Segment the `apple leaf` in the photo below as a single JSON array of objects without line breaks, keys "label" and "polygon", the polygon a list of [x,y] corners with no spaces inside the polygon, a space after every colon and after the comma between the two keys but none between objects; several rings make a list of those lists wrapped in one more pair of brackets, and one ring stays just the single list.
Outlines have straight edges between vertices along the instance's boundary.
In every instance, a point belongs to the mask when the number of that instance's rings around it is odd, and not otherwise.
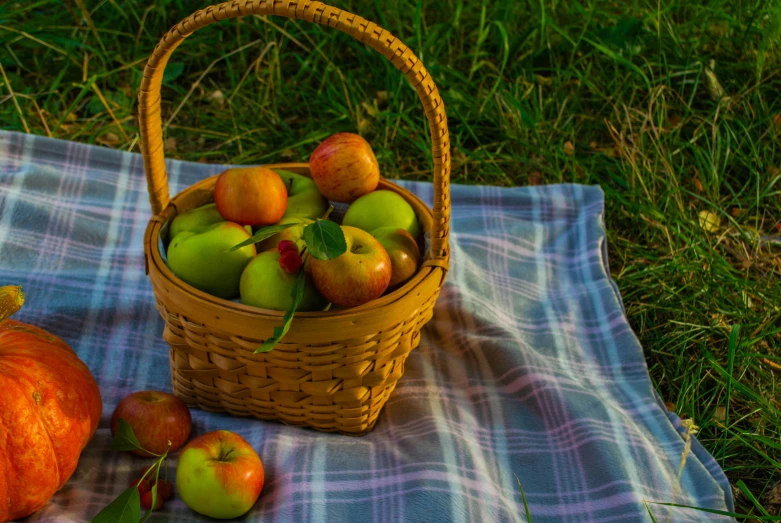
[{"label": "apple leaf", "polygon": [[319,260],[327,260],[335,258],[344,254],[347,248],[346,242],[343,231],[337,223],[327,220],[318,219],[313,223],[308,225],[304,230],[303,236],[310,254],[315,258]]},{"label": "apple leaf", "polygon": [[126,490],[92,519],[90,523],[138,523],[140,516],[140,495],[137,487],[131,487]]},{"label": "apple leaf", "polygon": [[287,311],[283,317],[283,325],[274,327],[273,333],[272,337],[268,338],[262,345],[255,350],[255,353],[262,353],[271,351],[280,340],[288,331],[292,323],[293,317],[303,297],[306,279],[303,265],[297,274],[291,293],[291,297],[293,301],[291,308]]},{"label": "apple leaf", "polygon": [[243,247],[257,243],[266,239],[286,229],[299,224],[293,223],[288,224],[274,225],[265,227],[259,230],[250,238],[230,248],[227,252],[231,252],[239,249]]},{"label": "apple leaf", "polygon": [[143,451],[145,450],[140,444],[136,437],[130,424],[125,419],[119,418],[118,423],[117,432],[112,440],[110,448],[113,450],[124,451],[140,450]]}]

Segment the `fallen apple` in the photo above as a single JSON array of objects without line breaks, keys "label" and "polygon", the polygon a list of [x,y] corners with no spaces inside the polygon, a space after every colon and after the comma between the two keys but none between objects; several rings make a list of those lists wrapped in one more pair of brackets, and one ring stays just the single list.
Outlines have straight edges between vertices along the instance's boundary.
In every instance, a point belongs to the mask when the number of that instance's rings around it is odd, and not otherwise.
[{"label": "fallen apple", "polygon": [[244,225],[258,226],[274,224],[280,220],[286,210],[287,200],[287,188],[279,175],[271,169],[260,167],[244,167],[225,170],[218,178],[214,190],[214,200],[218,211],[225,220]]},{"label": "fallen apple", "polygon": [[273,170],[281,177],[287,188],[287,206],[282,219],[293,217],[304,218],[312,220],[323,216],[329,205],[327,199],[322,195],[313,179],[289,171],[278,169]]},{"label": "fallen apple", "polygon": [[392,269],[392,273],[389,285],[390,290],[396,288],[411,278],[417,271],[420,261],[420,250],[417,243],[410,233],[404,229],[397,227],[383,227],[372,231],[372,234],[380,243],[384,247],[390,258]]},{"label": "fallen apple", "polygon": [[[165,453],[169,440],[171,444],[170,452],[177,450],[187,441],[191,430],[191,414],[185,403],[180,399],[166,392],[148,390],[133,393],[122,399],[113,412],[110,425],[112,436],[116,434],[118,426],[119,419],[123,419],[131,426],[138,441],[143,448],[154,454],[160,454]],[[131,451],[139,456],[150,457],[151,454],[138,450]]]},{"label": "fallen apple", "polygon": [[176,487],[180,497],[189,508],[203,515],[220,519],[229,519],[239,517],[250,510],[259,496],[264,484],[264,471],[262,463],[254,449],[239,435],[229,431],[221,430],[202,435],[192,440],[182,451],[179,457],[176,475]]},{"label": "fallen apple", "polygon": [[208,225],[220,222],[225,221],[216,208],[216,204],[210,203],[175,216],[171,222],[169,228],[169,238],[172,238],[181,232],[192,231]]},{"label": "fallen apple", "polygon": [[239,295],[239,283],[242,272],[256,253],[255,245],[249,245],[235,251],[227,251],[232,247],[250,238],[251,234],[238,224],[230,222],[221,222],[190,231],[184,231],[175,236],[169,245],[167,253],[168,265],[173,273],[187,283],[200,290],[224,299],[231,299]]},{"label": "fallen apple", "polygon": [[[291,294],[296,277],[296,273],[288,273],[280,264],[281,253],[275,248],[261,253],[254,258],[247,266],[241,276],[240,285],[241,300],[243,304],[261,308],[284,311],[292,307],[293,302]],[[322,310],[328,303],[316,289],[309,275],[307,275],[303,298],[297,309],[299,311],[309,311]]]},{"label": "fallen apple", "polygon": [[419,237],[419,227],[417,217],[411,205],[401,196],[393,191],[385,190],[377,190],[358,199],[350,205],[343,219],[343,225],[352,226],[370,232],[383,227],[401,228],[410,233],[416,241]]},{"label": "fallen apple", "polygon": [[311,155],[309,161],[311,175],[322,195],[333,201],[348,203],[376,189],[380,176],[378,163],[369,143],[359,135],[351,133],[337,133],[327,138],[321,142]]},{"label": "fallen apple", "polygon": [[358,306],[381,296],[390,283],[392,272],[391,260],[380,242],[367,232],[350,226],[342,226],[347,246],[347,252],[335,258],[327,260],[310,259],[311,273],[316,287],[324,297],[335,305],[346,307]]}]

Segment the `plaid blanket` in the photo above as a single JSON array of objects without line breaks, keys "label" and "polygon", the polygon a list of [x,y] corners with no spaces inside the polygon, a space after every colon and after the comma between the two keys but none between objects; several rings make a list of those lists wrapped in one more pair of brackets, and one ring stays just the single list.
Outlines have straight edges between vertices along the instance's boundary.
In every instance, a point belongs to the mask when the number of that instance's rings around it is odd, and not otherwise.
[{"label": "plaid blanket", "polygon": [[[598,187],[562,185],[516,188],[452,186],[452,270],[418,348],[410,354],[404,375],[369,436],[355,438],[193,410],[194,435],[221,428],[237,432],[254,445],[265,465],[268,482],[246,521],[494,522],[527,520],[521,493],[522,486],[533,522],[634,522],[659,521],[727,521],[717,515],[645,503],[655,500],[731,511],[733,504],[729,484],[715,460],[692,438],[686,453],[686,430],[676,416],[666,410],[653,390],[641,348],[624,315],[621,299],[607,269],[602,192]],[[22,284],[29,300],[17,319],[38,325],[66,339],[89,366],[102,389],[104,416],[73,477],[30,522],[86,522],[121,492],[149,461],[110,450],[109,417],[121,397],[141,389],[171,390],[167,347],[161,338],[163,323],[155,308],[151,286],[143,271],[142,239],[150,214],[142,162],[138,154],[0,131],[0,283]],[[168,161],[172,194],[204,177],[222,171],[224,166]],[[176,498],[158,514],[156,521],[204,521]],[[429,184],[403,183],[430,203],[432,190]]]}]

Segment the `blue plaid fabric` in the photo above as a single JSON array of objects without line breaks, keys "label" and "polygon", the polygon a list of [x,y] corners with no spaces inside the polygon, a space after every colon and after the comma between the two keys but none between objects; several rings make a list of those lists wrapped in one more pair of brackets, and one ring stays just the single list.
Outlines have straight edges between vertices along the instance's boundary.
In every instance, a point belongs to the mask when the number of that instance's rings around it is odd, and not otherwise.
[{"label": "blue plaid fabric", "polygon": [[[734,508],[730,487],[719,466],[693,437],[687,453],[686,429],[674,414],[667,412],[652,388],[642,350],[623,313],[621,299],[607,269],[602,192],[598,187],[562,185],[514,188],[452,186],[452,270],[418,348],[410,354],[404,375],[370,435],[355,438],[193,410],[194,436],[216,429],[234,430],[254,445],[265,465],[267,484],[246,521],[387,522],[486,522],[527,521],[519,484],[523,487],[533,522],[626,523],[656,521],[728,521],[715,515],[645,502],[669,502],[725,510]],[[0,284],[22,284],[29,300],[17,318],[46,329],[65,339],[89,366],[101,387],[104,409],[100,426],[69,483],[29,521],[87,522],[124,489],[150,461],[110,450],[109,416],[120,399],[133,391],[149,389],[171,390],[167,347],[160,336],[163,328],[144,269],[142,238],[151,213],[140,155],[14,133],[0,132]],[[168,161],[172,193],[221,170],[224,166]],[[204,521],[176,498],[157,515],[157,521]],[[429,184],[403,183],[429,203],[433,192]]]}]

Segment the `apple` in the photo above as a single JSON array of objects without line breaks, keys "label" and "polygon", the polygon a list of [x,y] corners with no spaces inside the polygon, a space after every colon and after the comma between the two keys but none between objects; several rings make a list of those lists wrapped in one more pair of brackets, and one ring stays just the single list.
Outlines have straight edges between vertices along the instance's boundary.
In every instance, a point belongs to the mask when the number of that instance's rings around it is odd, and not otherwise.
[{"label": "apple", "polygon": [[330,200],[338,202],[349,203],[366,194],[376,189],[380,176],[378,163],[369,143],[359,135],[351,133],[337,133],[322,141],[311,155],[309,161],[311,175],[321,193]]},{"label": "apple", "polygon": [[189,508],[203,515],[220,519],[229,519],[238,517],[248,512],[256,501],[264,485],[264,469],[261,461],[254,449],[239,435],[229,431],[221,430],[205,434],[194,439],[183,449],[179,457],[176,475],[176,487],[180,497]]},{"label": "apple", "polygon": [[[169,440],[171,444],[170,452],[177,450],[187,441],[191,430],[191,414],[185,403],[180,399],[166,392],[146,390],[133,393],[122,399],[113,412],[110,425],[112,436],[116,434],[119,419],[124,419],[131,427],[138,441],[143,448],[154,454],[162,454],[166,450]],[[150,458],[151,454],[134,449],[133,454]]]},{"label": "apple", "polygon": [[389,288],[396,288],[411,278],[417,271],[420,261],[420,250],[417,243],[410,233],[403,229],[398,227],[382,227],[371,232],[373,236],[376,238],[385,249],[389,256],[392,268],[392,273],[389,285]]},{"label": "apple", "polygon": [[[281,253],[275,248],[261,253],[254,258],[247,266],[241,276],[240,285],[241,300],[243,304],[261,308],[284,311],[288,310],[293,305],[291,294],[296,277],[295,273],[288,273],[280,264]],[[317,291],[309,275],[307,275],[302,301],[297,309],[299,311],[308,311],[321,310],[327,305],[327,301]]]},{"label": "apple", "polygon": [[303,247],[304,243],[302,238],[305,227],[314,221],[310,219],[301,217],[284,217],[280,220],[279,225],[288,224],[296,224],[264,240],[258,244],[258,250],[262,252],[266,250],[275,249],[280,242],[284,240],[289,240],[299,245],[299,248]]},{"label": "apple", "polygon": [[242,226],[232,222],[220,222],[191,231],[185,231],[175,235],[167,250],[168,265],[173,273],[187,283],[200,290],[224,299],[231,299],[238,295],[240,278],[244,269],[256,253],[255,245],[249,245],[228,253],[230,248],[252,237]]},{"label": "apple", "polygon": [[271,169],[260,167],[244,167],[225,170],[218,178],[214,190],[214,200],[218,211],[225,220],[245,225],[257,226],[268,225],[278,222],[285,212],[287,203],[287,187],[279,175]]},{"label": "apple", "polygon": [[316,287],[325,298],[336,305],[344,307],[358,306],[381,296],[390,283],[392,272],[391,260],[380,242],[367,232],[350,226],[342,226],[347,245],[346,253],[329,260],[311,259],[311,273]]},{"label": "apple", "polygon": [[355,227],[370,232],[383,227],[400,227],[409,232],[414,239],[418,240],[420,232],[417,217],[411,205],[401,196],[393,191],[385,190],[378,190],[363,196],[352,203],[345,214],[342,224]]},{"label": "apple", "polygon": [[[172,238],[181,232],[190,231],[194,231],[203,227],[217,223],[226,221],[219,213],[214,203],[210,203],[185,212],[176,216],[172,221],[169,227],[168,237]],[[252,227],[248,225],[243,227],[252,235]]]},{"label": "apple", "polygon": [[198,228],[220,222],[225,221],[216,208],[215,204],[211,203],[177,215],[170,224],[169,229],[169,238],[175,237],[178,233],[186,231],[192,231]]},{"label": "apple", "polygon": [[296,217],[304,218],[312,220],[322,217],[327,210],[329,205],[327,200],[319,191],[316,184],[313,179],[289,171],[278,169],[274,169],[286,185],[288,194],[287,205],[283,218]]}]

